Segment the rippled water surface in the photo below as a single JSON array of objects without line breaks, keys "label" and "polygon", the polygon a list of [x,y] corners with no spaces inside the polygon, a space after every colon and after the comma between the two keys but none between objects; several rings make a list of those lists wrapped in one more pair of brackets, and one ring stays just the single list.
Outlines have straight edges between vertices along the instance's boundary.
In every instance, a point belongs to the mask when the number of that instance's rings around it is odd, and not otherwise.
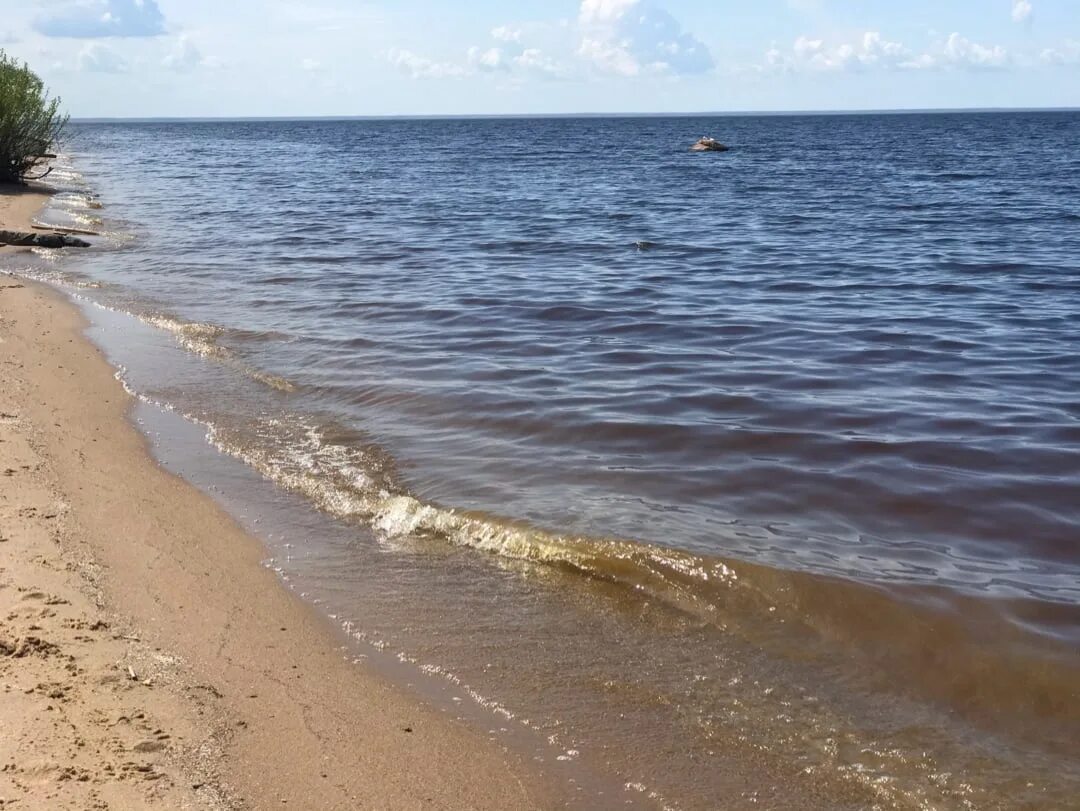
[{"label": "rippled water surface", "polygon": [[[73,128],[68,190],[45,215],[107,234],[77,261],[39,255],[37,270],[82,285],[82,295],[158,329],[168,347],[114,325],[112,349],[134,391],[201,421],[214,445],[321,510],[329,523],[305,537],[301,576],[363,635],[391,635],[407,657],[470,676],[509,708],[566,707],[557,723],[610,754],[605,767],[673,807],[707,808],[721,790],[741,804],[892,807],[1063,807],[1080,789],[1075,733],[1080,731],[1080,185],[1080,114],[906,115],[901,116],[80,124]],[[755,768],[779,785],[799,774],[808,787],[785,798],[754,785]],[[733,145],[727,154],[691,154],[686,147],[705,132]],[[703,766],[721,748],[738,752],[738,770]],[[406,610],[378,589],[413,595]]]}]

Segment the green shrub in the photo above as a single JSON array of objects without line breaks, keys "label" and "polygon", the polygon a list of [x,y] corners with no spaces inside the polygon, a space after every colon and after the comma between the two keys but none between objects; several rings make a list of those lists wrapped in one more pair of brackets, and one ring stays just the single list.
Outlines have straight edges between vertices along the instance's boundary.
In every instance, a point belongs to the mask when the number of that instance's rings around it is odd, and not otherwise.
[{"label": "green shrub", "polygon": [[0,49],[0,182],[23,182],[54,146],[67,122],[67,117],[60,114],[60,98],[50,99],[42,81],[25,63],[20,64]]}]

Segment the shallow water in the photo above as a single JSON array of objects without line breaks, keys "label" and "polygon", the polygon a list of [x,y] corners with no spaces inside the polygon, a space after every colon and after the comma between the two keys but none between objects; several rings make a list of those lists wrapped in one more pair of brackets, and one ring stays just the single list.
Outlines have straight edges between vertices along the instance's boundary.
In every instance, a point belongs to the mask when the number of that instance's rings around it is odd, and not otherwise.
[{"label": "shallow water", "polygon": [[[432,677],[470,685],[465,698],[550,742],[552,763],[580,763],[641,799],[679,808],[744,807],[1067,807],[1080,792],[1080,338],[1080,187],[1076,113],[759,118],[178,123],[77,125],[51,220],[103,231],[98,249],[64,261],[43,251],[23,270],[74,286],[87,301],[137,316],[137,321],[88,304],[96,330],[133,392],[194,419],[213,445],[302,499],[266,518],[282,545],[274,565],[353,633]],[[219,472],[203,481],[242,506],[253,485]],[[736,147],[721,156],[684,150],[705,131]],[[303,503],[323,513],[298,519]]]}]

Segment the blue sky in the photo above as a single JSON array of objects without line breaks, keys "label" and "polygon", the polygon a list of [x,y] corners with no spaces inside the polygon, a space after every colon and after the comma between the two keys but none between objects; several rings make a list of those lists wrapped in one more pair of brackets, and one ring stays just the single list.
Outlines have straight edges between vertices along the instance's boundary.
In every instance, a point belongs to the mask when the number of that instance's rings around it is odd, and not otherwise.
[{"label": "blue sky", "polygon": [[32,64],[77,117],[473,114],[1080,106],[1080,0],[562,0],[509,2],[429,0],[314,0],[0,0],[0,47]]}]

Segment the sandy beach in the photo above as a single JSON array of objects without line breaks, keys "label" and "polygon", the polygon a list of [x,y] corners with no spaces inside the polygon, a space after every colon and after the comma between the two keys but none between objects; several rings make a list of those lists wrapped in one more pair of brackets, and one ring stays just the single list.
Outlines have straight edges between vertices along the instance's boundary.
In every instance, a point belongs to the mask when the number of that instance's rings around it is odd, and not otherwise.
[{"label": "sandy beach", "polygon": [[[158,466],[127,414],[132,403],[99,351],[83,337],[84,323],[77,309],[51,288],[0,274],[0,700],[0,809],[238,808],[509,809],[546,807],[544,791],[525,765],[465,727],[345,659],[331,628],[260,565],[265,550],[208,497]],[[29,219],[46,199],[37,193],[0,194],[0,227],[29,230]]]}]

